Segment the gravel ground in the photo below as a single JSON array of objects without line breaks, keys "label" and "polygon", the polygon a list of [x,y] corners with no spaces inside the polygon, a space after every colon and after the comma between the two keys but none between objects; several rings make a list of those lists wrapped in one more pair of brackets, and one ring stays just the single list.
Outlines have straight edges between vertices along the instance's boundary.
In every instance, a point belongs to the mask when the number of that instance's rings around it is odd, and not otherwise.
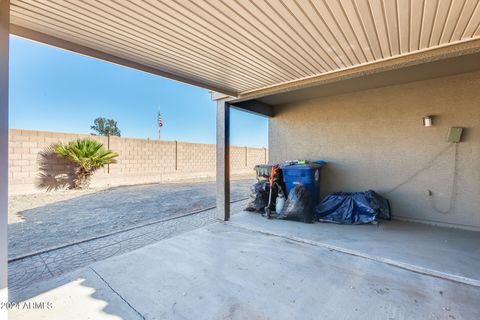
[{"label": "gravel ground", "polygon": [[[119,187],[103,190],[69,191],[13,197],[10,201],[10,218],[12,222],[9,226],[9,258],[21,256],[47,249],[87,239],[166,218],[215,206],[216,186],[214,182],[196,183],[158,184]],[[231,196],[232,201],[238,200],[248,197],[250,185],[255,181],[249,180],[232,181]]]},{"label": "gravel ground", "polygon": [[98,189],[91,188],[83,190],[61,190],[49,192],[45,192],[34,194],[17,195],[9,196],[8,208],[9,207],[8,224],[12,224],[24,221],[22,214],[23,211],[43,206],[61,201],[68,200],[92,193],[99,192],[106,189]]}]

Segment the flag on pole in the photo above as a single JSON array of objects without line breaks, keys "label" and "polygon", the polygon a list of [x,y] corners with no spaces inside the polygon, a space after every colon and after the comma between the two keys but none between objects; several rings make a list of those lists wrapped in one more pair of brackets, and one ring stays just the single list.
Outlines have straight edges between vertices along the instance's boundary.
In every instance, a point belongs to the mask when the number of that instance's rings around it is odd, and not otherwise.
[{"label": "flag on pole", "polygon": [[158,109],[157,124],[158,136],[158,140],[161,140],[161,127],[163,127],[163,120],[161,116],[160,109]]},{"label": "flag on pole", "polygon": [[159,109],[158,114],[158,128],[164,127],[163,126],[163,122],[160,111]]}]

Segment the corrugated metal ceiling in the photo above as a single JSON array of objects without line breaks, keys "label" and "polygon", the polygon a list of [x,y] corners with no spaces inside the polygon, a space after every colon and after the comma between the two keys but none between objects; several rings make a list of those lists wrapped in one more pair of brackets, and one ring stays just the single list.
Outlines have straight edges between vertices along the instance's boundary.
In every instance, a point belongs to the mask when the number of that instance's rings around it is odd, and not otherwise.
[{"label": "corrugated metal ceiling", "polygon": [[11,20],[12,24],[132,61],[184,79],[191,79],[192,83],[232,94],[242,94],[285,83],[334,72],[390,58],[450,44],[468,41],[480,37],[480,0],[249,0],[83,0],[11,0]]}]

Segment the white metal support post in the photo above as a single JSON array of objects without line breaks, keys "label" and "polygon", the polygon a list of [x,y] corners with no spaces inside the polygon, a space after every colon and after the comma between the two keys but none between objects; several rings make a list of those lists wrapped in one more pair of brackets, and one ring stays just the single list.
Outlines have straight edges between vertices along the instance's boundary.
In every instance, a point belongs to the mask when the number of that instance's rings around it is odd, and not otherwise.
[{"label": "white metal support post", "polygon": [[230,105],[223,100],[217,100],[216,135],[216,177],[217,193],[216,198],[217,218],[224,221],[228,221],[230,218],[230,140]]},{"label": "white metal support post", "polygon": [[[0,0],[0,302],[7,302],[8,298],[8,239],[7,235],[8,217],[8,106],[9,84],[9,32],[10,0]],[[0,308],[0,319],[7,319],[7,308]]]}]

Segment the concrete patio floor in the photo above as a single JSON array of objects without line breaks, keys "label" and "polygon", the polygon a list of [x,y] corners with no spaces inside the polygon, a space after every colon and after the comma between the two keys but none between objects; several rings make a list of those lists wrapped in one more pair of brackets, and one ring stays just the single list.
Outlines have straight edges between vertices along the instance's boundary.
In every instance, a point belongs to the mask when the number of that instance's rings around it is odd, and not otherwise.
[{"label": "concrete patio floor", "polygon": [[[340,226],[328,224],[309,225],[284,221],[268,221],[256,214],[238,213],[227,223],[214,223],[119,256],[113,257],[60,277],[31,286],[21,293],[29,301],[45,301],[53,303],[50,310],[11,310],[11,319],[65,319],[67,314],[69,319],[338,319],[480,319],[480,288],[477,284],[480,256],[478,250],[470,250],[480,241],[480,233],[393,221],[374,226]],[[402,262],[413,268],[403,267]]]},{"label": "concrete patio floor", "polygon": [[286,223],[280,220],[267,220],[251,214],[244,212],[233,217],[231,224],[241,227],[291,239],[297,241],[312,244],[378,261],[419,272],[480,286],[480,232],[396,220],[388,221],[380,220],[379,225],[344,225],[321,223],[312,224],[296,223]]}]

